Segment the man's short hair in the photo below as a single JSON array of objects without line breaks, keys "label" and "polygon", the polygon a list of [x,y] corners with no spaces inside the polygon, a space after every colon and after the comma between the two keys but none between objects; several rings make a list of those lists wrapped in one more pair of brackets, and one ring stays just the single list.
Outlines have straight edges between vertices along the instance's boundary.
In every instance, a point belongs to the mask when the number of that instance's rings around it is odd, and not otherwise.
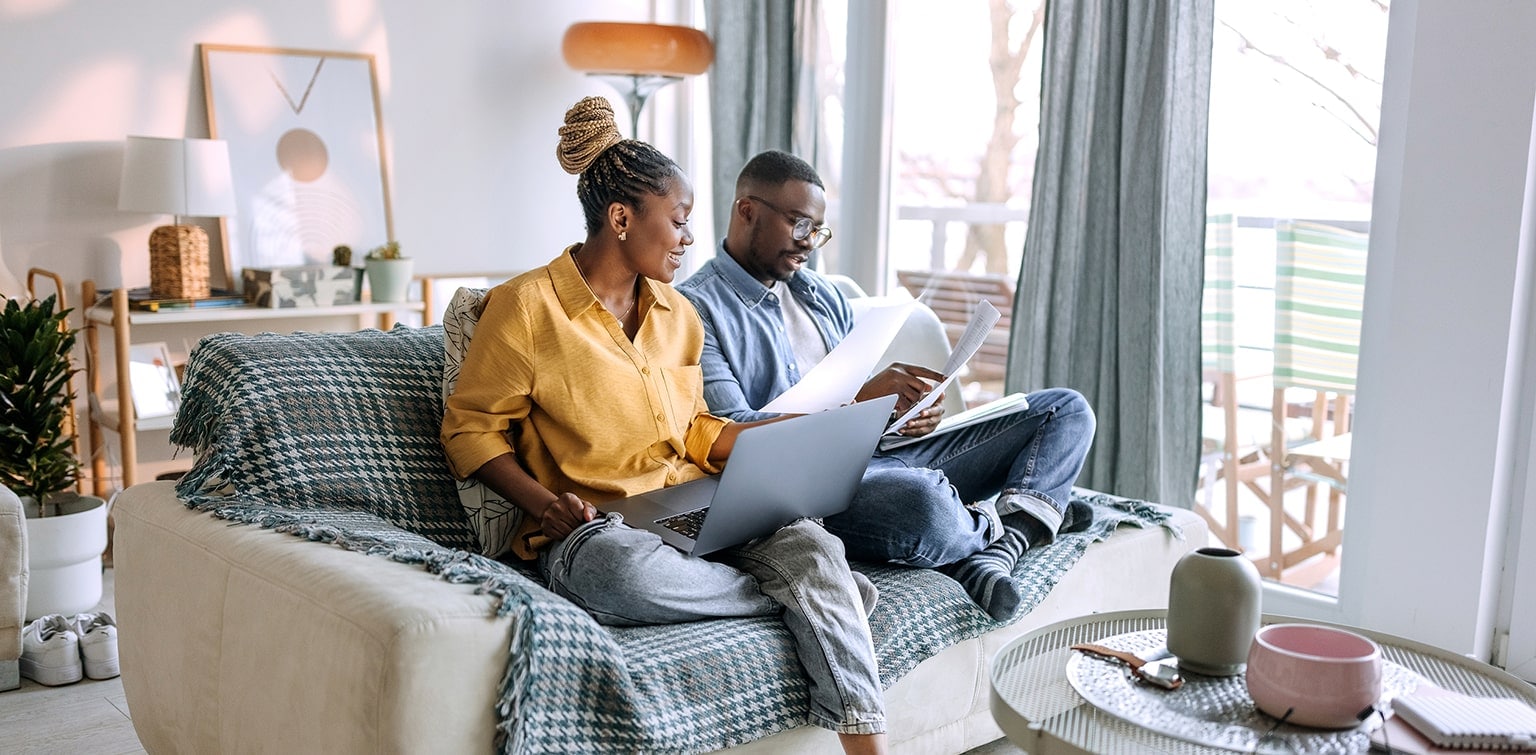
[{"label": "man's short hair", "polygon": [[741,193],[744,187],[752,185],[764,185],[779,186],[792,180],[805,181],[825,190],[825,186],[815,169],[808,163],[795,155],[779,150],[767,150],[750,159],[739,173],[736,184],[737,194]]}]

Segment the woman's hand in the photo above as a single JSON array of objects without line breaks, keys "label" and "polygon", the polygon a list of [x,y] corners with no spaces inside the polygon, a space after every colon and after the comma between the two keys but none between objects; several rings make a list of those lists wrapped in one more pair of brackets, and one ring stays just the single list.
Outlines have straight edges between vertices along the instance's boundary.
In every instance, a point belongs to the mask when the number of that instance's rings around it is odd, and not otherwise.
[{"label": "woman's hand", "polygon": [[595,519],[598,511],[589,503],[572,493],[563,493],[546,505],[538,517],[539,524],[544,535],[555,540],[563,539],[580,526]]}]

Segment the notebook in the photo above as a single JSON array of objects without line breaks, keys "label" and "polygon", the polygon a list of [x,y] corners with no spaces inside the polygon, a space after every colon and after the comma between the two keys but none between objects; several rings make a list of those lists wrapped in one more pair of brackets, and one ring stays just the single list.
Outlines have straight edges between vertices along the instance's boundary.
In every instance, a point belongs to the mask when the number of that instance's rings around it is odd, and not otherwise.
[{"label": "notebook", "polygon": [[665,542],[691,555],[703,555],[772,533],[786,524],[803,517],[826,517],[846,510],[854,496],[877,443],[895,406],[894,395],[742,430],[736,439],[729,459],[722,474],[597,505],[601,511],[621,514],[629,525],[656,533]]},{"label": "notebook", "polygon": [[1486,698],[1472,697],[1443,690],[1435,690],[1429,694],[1411,694],[1397,698],[1392,705],[1394,713],[1436,746],[1457,749],[1536,751],[1536,710],[1524,701],[1513,698]]}]

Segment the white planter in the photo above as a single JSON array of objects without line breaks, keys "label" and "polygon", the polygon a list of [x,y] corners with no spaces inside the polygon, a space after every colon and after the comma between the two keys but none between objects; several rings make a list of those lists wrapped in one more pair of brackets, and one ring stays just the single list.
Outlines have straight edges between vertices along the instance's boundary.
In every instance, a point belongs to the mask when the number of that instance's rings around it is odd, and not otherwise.
[{"label": "white planter", "polygon": [[76,500],[60,504],[61,513],[45,517],[37,516],[37,504],[29,498],[22,499],[27,518],[29,584],[27,593],[26,620],[30,621],[47,614],[58,613],[68,616],[89,610],[101,602],[103,590],[101,557],[107,546],[107,508],[104,499],[81,495]]},{"label": "white planter", "polygon": [[407,302],[413,271],[413,258],[398,258],[396,259],[365,259],[365,268],[368,279],[371,302]]}]

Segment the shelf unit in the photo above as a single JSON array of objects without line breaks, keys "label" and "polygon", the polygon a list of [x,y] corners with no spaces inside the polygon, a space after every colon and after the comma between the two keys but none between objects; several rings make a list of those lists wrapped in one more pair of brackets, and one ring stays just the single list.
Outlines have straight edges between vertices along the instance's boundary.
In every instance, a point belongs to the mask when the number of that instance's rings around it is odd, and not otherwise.
[{"label": "shelf unit", "polygon": [[[361,328],[366,318],[375,318],[378,329],[389,330],[400,314],[426,311],[422,301],[380,303],[368,302],[321,307],[277,308],[246,306],[209,307],[153,312],[130,310],[126,288],[113,289],[108,298],[100,300],[93,281],[82,283],[82,313],[86,363],[91,466],[96,495],[108,496],[108,464],[102,432],[106,430],[118,435],[122,488],[127,488],[137,482],[138,445],[136,436],[139,431],[166,430],[172,426],[173,417],[158,417],[139,421],[134,415],[130,374],[130,352],[135,330],[169,326],[191,327],[201,335],[228,330],[250,330],[250,323],[348,318],[354,318]],[[102,397],[101,326],[109,329],[114,352],[113,369],[116,379],[116,397]]]}]

